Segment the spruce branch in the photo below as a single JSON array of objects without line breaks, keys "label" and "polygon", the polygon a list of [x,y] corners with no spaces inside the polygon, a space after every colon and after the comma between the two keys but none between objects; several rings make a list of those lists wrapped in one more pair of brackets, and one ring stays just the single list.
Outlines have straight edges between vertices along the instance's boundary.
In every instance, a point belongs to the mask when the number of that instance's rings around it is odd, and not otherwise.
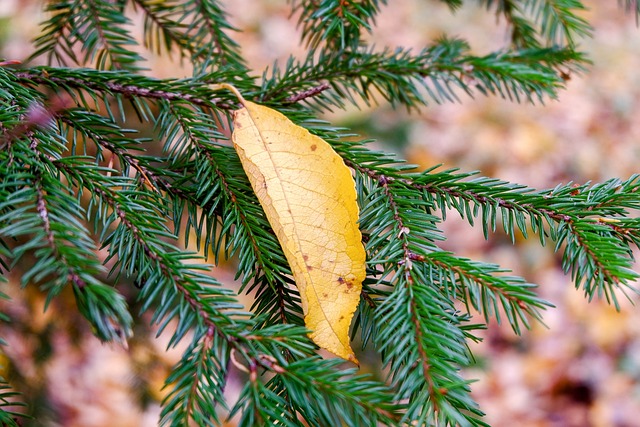
[{"label": "spruce branch", "polygon": [[[521,3],[511,0],[502,0],[497,2],[496,9],[497,16],[503,16],[511,28],[511,39],[512,45],[518,48],[537,48],[541,47],[538,32],[535,27],[535,24],[525,17],[523,15]],[[487,9],[493,5],[493,1],[485,1]]]},{"label": "spruce branch", "polygon": [[[54,0],[48,3],[48,15],[34,52],[60,64],[72,63],[97,69],[52,67],[12,69],[13,61],[0,61],[0,263],[3,273],[19,269],[17,262],[33,255],[35,263],[22,271],[22,281],[40,285],[50,299],[71,285],[79,311],[88,319],[99,339],[125,342],[133,323],[124,299],[106,280],[116,283],[131,278],[141,285],[137,296],[160,333],[170,333],[169,346],[187,346],[165,383],[170,388],[161,412],[161,425],[220,425],[238,413],[241,425],[405,425],[483,426],[482,415],[459,371],[474,361],[467,344],[484,325],[471,324],[474,310],[488,320],[505,318],[517,334],[551,305],[537,296],[536,287],[499,266],[457,256],[439,248],[445,237],[439,226],[453,210],[488,237],[501,226],[509,237],[534,235],[543,245],[550,239],[562,256],[563,267],[589,299],[600,296],[618,307],[616,292],[634,288],[633,247],[640,248],[639,177],[543,190],[437,167],[422,172],[317,119],[314,111],[381,101],[411,109],[480,94],[520,101],[542,101],[555,97],[571,74],[582,72],[588,58],[576,50],[577,38],[590,35],[591,28],[581,16],[582,3],[574,0],[481,1],[509,23],[512,38],[508,47],[481,55],[473,54],[466,40],[443,37],[421,51],[374,49],[363,42],[386,1],[293,1],[308,50],[305,58],[274,67],[259,80],[247,66],[221,3],[214,0],[163,1],[133,0],[129,3],[144,17],[144,45],[160,55],[176,53],[194,67],[193,78],[157,79],[140,75],[142,60],[130,32],[127,2]],[[245,97],[283,112],[293,121],[328,141],[353,171],[360,208],[360,226],[367,254],[367,276],[351,336],[379,353],[385,372],[382,381],[340,366],[341,361],[320,359],[303,323],[302,305],[288,262],[229,141],[237,102],[231,95],[213,91],[209,85],[232,82]],[[251,294],[255,301],[248,312],[239,302],[237,293],[212,277],[200,254],[185,252],[178,236],[193,236],[198,250],[211,255],[215,264],[233,258],[242,294]],[[224,390],[235,368],[248,378],[237,402],[227,402]],[[0,379],[0,420],[9,425],[14,422],[5,400],[14,396]],[[154,125],[153,139],[134,131],[129,104],[142,124]],[[104,261],[96,255],[99,244],[108,254]],[[454,11],[462,1],[444,1]]]},{"label": "spruce branch", "polygon": [[220,419],[216,410],[218,405],[225,407],[225,400],[223,394],[227,378],[229,353],[228,342],[215,333],[214,329],[210,325],[204,334],[196,333],[195,338],[167,379],[166,384],[177,384],[165,399],[160,421],[160,425],[179,425],[186,419],[190,419],[198,425],[213,425],[220,424]]},{"label": "spruce branch", "polygon": [[371,0],[363,1],[341,0],[316,0],[314,1],[292,1],[293,13],[299,12],[298,22],[302,29],[302,38],[306,45],[314,49],[322,45],[328,49],[345,50],[356,50],[361,44],[361,35],[363,31],[371,32],[375,17],[380,12],[380,6],[386,4],[386,0]]},{"label": "spruce branch", "polygon": [[[216,123],[199,112],[166,104],[167,108],[157,122],[163,134],[168,136],[164,147],[171,147],[171,162],[184,170],[190,170],[193,175],[190,184],[194,203],[205,209],[199,218],[197,212],[190,211],[187,232],[193,227],[197,230],[197,244],[199,248],[204,234],[204,249],[211,248],[216,262],[222,255],[226,258],[237,255],[241,261],[238,267],[238,276],[243,276],[243,288],[252,283],[246,292],[256,291],[256,300],[253,307],[257,314],[269,313],[265,320],[268,324],[279,319],[283,322],[301,323],[301,310],[297,292],[291,288],[290,269],[273,233],[266,232],[270,227],[261,210],[257,208],[257,202],[247,182],[238,178],[244,174],[235,154],[215,140],[225,140],[226,136],[218,132]],[[173,186],[184,187],[185,181],[180,181]],[[206,231],[201,225],[206,223]],[[195,164],[191,159],[196,158]]]},{"label": "spruce branch", "polygon": [[[123,13],[116,3],[103,0],[78,1],[72,0],[60,0],[49,3],[46,12],[52,12],[52,17],[43,25],[43,34],[35,40],[35,44],[39,49],[33,54],[32,59],[46,53],[50,62],[54,58],[60,65],[66,65],[68,59],[80,66],[94,63],[96,68],[105,70],[112,69],[119,69],[138,70],[136,63],[143,59],[130,48],[137,44],[126,27],[131,26],[131,22]],[[80,57],[77,53],[78,47],[84,52],[84,57]]]},{"label": "spruce branch", "polygon": [[[355,369],[340,371],[336,369],[340,362],[336,360],[324,360],[315,356],[288,363],[272,358],[265,358],[249,366],[249,380],[243,390],[237,405],[230,414],[242,411],[243,416],[239,424],[244,426],[265,425],[279,425],[302,426],[301,422],[292,416],[291,407],[300,408],[301,414],[304,420],[310,420],[310,425],[316,426],[333,425],[340,422],[352,427],[361,426],[392,425],[399,420],[398,405],[394,404],[388,387],[370,380],[367,375],[355,375]],[[276,375],[266,384],[258,381],[258,371],[261,367],[269,369]]]},{"label": "spruce branch", "polygon": [[529,0],[526,5],[527,11],[536,17],[536,22],[541,28],[541,32],[549,42],[551,44],[560,44],[565,43],[571,46],[575,46],[575,36],[581,37],[590,36],[592,29],[586,20],[576,14],[585,9],[584,5],[579,1],[573,0]]},{"label": "spruce branch", "polygon": [[[206,89],[197,91],[201,96],[194,96],[193,91],[195,81],[190,79],[174,80],[160,80],[119,71],[109,72],[104,72],[88,69],[78,69],[80,70],[46,67],[39,67],[29,70],[16,71],[15,75],[26,84],[35,85],[44,85],[54,90],[62,90],[70,94],[74,100],[78,100],[83,107],[91,110],[92,104],[85,101],[78,92],[84,90],[90,93],[96,92],[108,95],[120,95],[139,98],[146,98],[154,100],[182,101],[201,106],[211,106],[215,101],[203,94],[213,94]],[[212,74],[207,78],[214,78]]]},{"label": "spruce branch", "polygon": [[458,372],[460,366],[466,366],[469,362],[469,354],[464,342],[464,334],[457,326],[461,320],[454,313],[450,300],[443,299],[440,293],[426,283],[417,270],[402,266],[396,275],[396,284],[393,294],[383,302],[376,314],[376,322],[380,330],[380,337],[386,337],[375,345],[383,355],[383,362],[389,371],[389,379],[396,392],[396,399],[409,401],[404,417],[405,422],[411,420],[418,425],[431,425],[441,423],[445,425],[485,425],[478,417],[482,415],[469,395],[467,382],[462,380]]},{"label": "spruce branch", "polygon": [[[96,245],[82,224],[83,210],[77,205],[73,192],[59,187],[57,160],[61,146],[59,141],[34,131],[25,139],[13,140],[7,144],[7,151],[2,154],[3,161],[11,159],[3,173],[6,178],[5,197],[0,202],[1,239],[14,239],[31,238],[13,247],[10,255],[14,262],[32,252],[38,260],[22,277],[22,284],[40,284],[42,289],[47,291],[47,304],[69,284],[73,287],[80,311],[94,327],[96,335],[102,340],[123,342],[130,333],[131,318],[122,297],[98,279],[103,270],[101,263],[95,256]],[[99,296],[109,298],[109,304],[99,304]],[[66,158],[67,163],[73,162],[74,158]]]},{"label": "spruce branch", "polygon": [[239,52],[238,45],[235,40],[227,35],[225,31],[231,31],[235,30],[228,22],[226,15],[219,1],[215,0],[206,1],[196,0],[189,0],[179,4],[184,13],[180,20],[188,23],[187,31],[185,35],[192,40],[196,49],[192,56],[192,62],[201,66],[195,69],[205,71],[209,65],[217,70],[224,69],[228,71],[232,70],[240,74],[243,78],[247,79],[248,70]]},{"label": "spruce branch", "polygon": [[3,377],[0,377],[0,422],[3,426],[10,427],[19,427],[22,425],[20,420],[25,418],[24,413],[16,412],[15,407],[22,407],[27,406],[22,402],[16,401],[16,397],[20,396],[20,393],[13,391],[11,387]]},{"label": "spruce branch", "polygon": [[458,90],[472,95],[475,90],[485,95],[498,95],[507,99],[519,101],[523,98],[529,101],[541,101],[546,97],[554,98],[557,91],[565,85],[558,68],[563,66],[563,73],[580,71],[585,61],[584,56],[568,48],[534,48],[523,51],[506,51],[479,57],[470,55],[468,43],[458,39],[441,39],[434,46],[415,55],[406,50],[376,52],[361,50],[345,55],[339,52],[327,51],[311,51],[304,61],[289,60],[284,69],[274,68],[270,77],[263,76],[262,100],[274,102],[287,100],[290,93],[310,90],[320,84],[329,84],[333,89],[310,99],[313,105],[321,109],[329,109],[332,105],[342,108],[345,98],[356,104],[356,97],[368,104],[378,94],[390,103],[404,105],[409,108],[426,105],[431,101],[438,103],[458,100]]},{"label": "spruce branch", "polygon": [[[516,229],[526,236],[530,227],[544,243],[548,230],[558,250],[566,243],[563,258],[563,267],[567,273],[571,270],[577,286],[583,283],[586,294],[592,297],[595,293],[618,305],[612,290],[620,285],[630,286],[638,274],[630,270],[633,260],[628,244],[629,240],[623,238],[606,224],[611,215],[628,215],[629,211],[622,207],[637,209],[637,201],[635,197],[639,183],[637,175],[626,181],[614,180],[589,188],[585,186],[577,188],[573,185],[559,186],[555,189],[536,192],[528,188],[493,179],[481,178],[465,180],[473,174],[456,174],[451,171],[436,172],[428,171],[421,174],[404,175],[392,169],[381,172],[369,158],[363,158],[358,163],[347,160],[349,165],[372,179],[395,182],[406,185],[422,192],[425,202],[439,208],[444,220],[447,210],[454,209],[474,226],[474,218],[480,218],[485,236],[489,230],[495,231],[499,213],[504,230],[514,239]],[[618,199],[618,203],[613,211],[601,200]],[[618,192],[618,188],[625,188],[623,192]],[[603,189],[609,190],[604,196]]]},{"label": "spruce branch", "polygon": [[[19,419],[24,418],[25,414],[16,411],[18,408],[27,406],[21,399],[21,394],[14,389],[4,377],[0,376],[0,423],[5,426],[10,427],[20,427]],[[3,266],[3,258],[8,258],[10,255],[0,236],[0,266]],[[5,314],[0,312],[0,321],[7,322],[11,319]],[[11,299],[4,293],[0,291],[0,300],[8,301]],[[0,284],[4,285],[7,281],[4,276],[0,276]],[[0,338],[0,345],[7,345],[4,339]],[[0,188],[0,195],[2,190]]]},{"label": "spruce branch", "polygon": [[441,0],[442,2],[447,4],[447,5],[452,11],[456,11],[458,8],[462,6],[463,2],[463,0]]},{"label": "spruce branch", "polygon": [[[443,239],[435,224],[438,220],[427,213],[431,208],[430,204],[398,188],[392,180],[381,174],[375,181],[370,180],[371,191],[367,196],[369,204],[365,205],[361,217],[361,225],[371,237],[367,243],[367,250],[370,254],[368,261],[370,265],[381,265],[380,277],[393,276],[389,283],[394,289],[375,310],[375,324],[380,330],[372,339],[383,356],[383,363],[389,367],[389,378],[399,401],[408,399],[409,403],[404,416],[404,421],[412,420],[423,426],[439,422],[466,425],[482,425],[478,418],[477,406],[468,395],[468,388],[460,377],[454,363],[443,362],[443,359],[454,361],[460,366],[468,363],[468,353],[464,344],[465,334],[458,326],[460,320],[453,309],[452,300],[444,297],[434,276],[424,269],[425,264],[414,262],[424,259],[426,254],[437,250],[434,242]],[[445,342],[446,354],[441,354],[432,341],[435,337]],[[367,312],[360,310],[360,323],[367,323]],[[423,399],[429,399],[429,408],[422,405]],[[449,313],[441,318],[443,311]]]},{"label": "spruce branch", "polygon": [[504,312],[509,324],[517,335],[521,333],[520,323],[529,330],[530,326],[529,318],[542,321],[540,310],[553,305],[539,298],[535,292],[536,285],[526,283],[520,277],[504,275],[507,271],[496,265],[481,263],[455,256],[449,253],[440,251],[432,253],[427,257],[420,255],[411,256],[413,260],[430,264],[428,276],[433,283],[439,283],[444,291],[449,297],[461,300],[467,306],[467,311],[471,314],[471,308],[483,314],[485,322],[489,322],[490,316],[495,316],[500,323],[500,311]]},{"label": "spruce branch", "polygon": [[512,42],[518,47],[537,47],[541,45],[549,46],[558,45],[566,45],[572,48],[576,46],[576,37],[587,37],[591,35],[592,29],[588,22],[579,15],[585,8],[582,2],[574,0],[529,0],[522,2],[510,0],[482,0],[480,4],[485,4],[488,9],[496,3],[496,13],[504,17],[512,28]]},{"label": "spruce branch", "polygon": [[144,16],[144,46],[160,55],[163,53],[172,54],[174,46],[178,48],[181,60],[187,55],[190,59],[198,59],[197,47],[186,33],[187,26],[180,19],[183,15],[180,14],[175,2],[163,1],[165,2],[153,2],[141,0],[134,0],[132,3],[134,10],[141,10]]},{"label": "spruce branch", "polygon": [[[315,420],[314,425],[334,425],[339,422],[352,427],[371,425],[376,426],[382,424],[392,425],[399,420],[398,408],[388,387],[378,382],[370,380],[368,375],[356,374],[356,369],[340,370],[336,369],[341,361],[335,360],[324,360],[317,358],[306,358],[289,364],[272,380],[266,385],[274,390],[286,390],[288,396],[296,407],[303,408],[304,419]],[[302,399],[309,399],[307,390],[311,390],[311,405],[305,403]]]}]

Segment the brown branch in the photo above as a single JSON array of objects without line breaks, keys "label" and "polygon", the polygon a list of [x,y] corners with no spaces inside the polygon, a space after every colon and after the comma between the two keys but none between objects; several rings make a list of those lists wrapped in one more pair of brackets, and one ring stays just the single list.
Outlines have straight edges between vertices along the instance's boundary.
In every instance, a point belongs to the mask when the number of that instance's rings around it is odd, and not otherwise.
[{"label": "brown branch", "polygon": [[210,107],[214,105],[218,108],[222,109],[233,110],[238,108],[234,105],[227,104],[216,99],[204,99],[188,94],[176,91],[167,91],[150,89],[134,85],[111,82],[96,82],[92,80],[73,77],[63,78],[49,75],[43,71],[42,73],[36,73],[28,71],[19,71],[15,73],[16,77],[35,83],[50,86],[52,82],[56,85],[69,86],[79,90],[90,89],[102,92],[116,93],[128,96],[132,96],[169,101],[183,101],[196,105]]},{"label": "brown branch", "polygon": [[324,82],[316,86],[311,88],[297,93],[287,97],[284,101],[285,104],[289,104],[296,103],[307,98],[315,96],[326,90],[330,88],[330,83]]},{"label": "brown branch", "polygon": [[375,301],[368,292],[364,289],[361,291],[361,295],[362,297],[369,306],[369,307],[374,308],[378,307]]},{"label": "brown branch", "polygon": [[[91,89],[100,92],[158,100],[164,100],[170,102],[182,101],[203,107],[215,107],[220,109],[233,111],[240,107],[234,103],[228,103],[219,98],[215,98],[212,93],[211,98],[204,98],[181,92],[180,90],[165,90],[151,89],[131,84],[124,84],[111,81],[99,82],[89,79],[84,79],[76,77],[59,77],[52,75],[47,71],[35,72],[29,70],[15,71],[15,76],[28,82],[56,88],[58,86],[69,87],[79,90]],[[283,104],[292,104],[317,95],[331,87],[326,81],[314,87],[294,94],[284,100]],[[170,85],[169,81],[156,80],[155,82],[161,82]],[[198,82],[206,86],[209,82]]]}]

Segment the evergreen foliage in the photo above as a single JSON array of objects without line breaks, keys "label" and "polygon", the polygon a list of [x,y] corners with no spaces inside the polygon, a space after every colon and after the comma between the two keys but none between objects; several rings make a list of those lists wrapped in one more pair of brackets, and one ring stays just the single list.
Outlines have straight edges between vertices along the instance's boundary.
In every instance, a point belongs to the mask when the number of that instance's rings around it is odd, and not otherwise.
[{"label": "evergreen foliage", "polygon": [[[353,142],[352,135],[316,119],[318,112],[342,108],[348,103],[386,102],[411,109],[480,94],[536,103],[556,96],[568,75],[582,71],[588,61],[575,42],[592,31],[580,14],[584,4],[575,0],[480,1],[483,6],[509,23],[512,44],[485,56],[473,56],[465,40],[444,37],[418,53],[407,50],[376,50],[362,42],[385,1],[295,0],[290,5],[298,14],[307,56],[261,72],[247,67],[221,4],[215,0],[91,0],[49,0],[46,18],[32,58],[45,58],[47,66],[11,66],[10,61],[0,64],[0,269],[7,274],[28,254],[36,260],[21,277],[23,286],[38,286],[50,301],[66,287],[72,287],[79,310],[101,340],[126,342],[134,321],[115,283],[127,278],[139,284],[138,300],[163,333],[171,334],[170,347],[187,340],[188,347],[166,382],[170,391],[162,406],[161,425],[220,425],[227,416],[240,415],[240,425],[325,426],[349,425],[486,426],[460,369],[473,361],[468,344],[482,324],[471,324],[471,313],[479,311],[485,319],[503,316],[518,334],[551,305],[537,296],[535,287],[498,266],[460,257],[438,247],[445,238],[438,225],[452,210],[488,235],[500,226],[514,241],[518,234],[552,243],[563,256],[563,267],[588,298],[604,298],[617,306],[617,291],[634,290],[633,247],[640,247],[640,222],[630,212],[640,208],[640,176],[582,185],[565,184],[545,191],[454,170],[419,170],[386,153],[373,151],[366,141]],[[331,143],[355,174],[361,214],[360,225],[366,245],[368,274],[352,334],[379,352],[387,377],[378,379],[318,356],[304,329],[299,295],[292,283],[290,268],[227,138],[236,101],[230,94],[211,91],[209,84],[232,83],[245,97],[276,109]],[[144,61],[130,32],[132,9],[144,16],[144,46],[163,55],[175,54],[194,65],[193,78],[161,79],[143,76]],[[186,252],[178,237],[196,235],[198,249],[212,253],[212,260],[236,258],[242,293],[252,293],[256,302],[246,313],[234,294],[207,273],[210,267],[198,254]],[[224,388],[232,365],[247,372],[248,378],[238,402],[225,402]],[[2,411],[12,392],[0,382],[0,418],[5,426],[13,424],[14,413]],[[154,124],[153,139],[133,129],[140,121]],[[162,143],[161,155],[147,155],[144,150]],[[447,0],[453,12],[463,1]],[[638,15],[637,1],[624,4]],[[107,259],[98,258],[98,247],[108,251]]]}]

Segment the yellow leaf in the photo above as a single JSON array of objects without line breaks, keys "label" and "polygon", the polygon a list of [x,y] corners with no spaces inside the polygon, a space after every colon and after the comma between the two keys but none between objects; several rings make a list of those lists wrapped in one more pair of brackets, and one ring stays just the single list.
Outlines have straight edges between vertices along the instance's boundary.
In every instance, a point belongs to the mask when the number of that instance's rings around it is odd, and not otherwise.
[{"label": "yellow leaf", "polygon": [[365,254],[358,225],[358,212],[354,179],[342,159],[327,142],[296,125],[282,114],[272,109],[247,101],[243,101],[244,108],[235,112],[233,142],[244,169],[291,266],[295,282],[300,292],[306,325],[314,342],[340,357],[358,363],[350,346],[348,330],[359,300],[365,273]]}]

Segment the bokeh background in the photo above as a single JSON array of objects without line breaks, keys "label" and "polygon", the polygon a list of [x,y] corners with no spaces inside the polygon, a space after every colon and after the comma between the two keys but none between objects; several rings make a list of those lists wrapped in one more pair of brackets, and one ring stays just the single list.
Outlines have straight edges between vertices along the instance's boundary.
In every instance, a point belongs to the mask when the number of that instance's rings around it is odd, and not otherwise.
[{"label": "bokeh background", "polygon": [[[585,16],[595,27],[593,38],[580,40],[580,47],[593,62],[584,75],[573,75],[558,98],[538,105],[518,104],[496,98],[460,96],[461,103],[432,105],[410,114],[384,104],[329,113],[323,118],[377,140],[377,145],[423,167],[441,164],[539,188],[550,188],[560,183],[598,181],[615,177],[626,178],[639,171],[640,149],[640,31],[632,14],[626,14],[615,1],[585,1]],[[477,379],[472,390],[492,426],[563,427],[640,427],[640,308],[621,297],[620,312],[599,300],[588,302],[561,271],[559,256],[533,239],[512,245],[510,239],[498,231],[485,241],[481,232],[449,214],[444,227],[449,240],[443,245],[458,254],[500,264],[538,285],[540,294],[556,306],[544,314],[545,325],[536,324],[521,336],[515,336],[509,327],[494,324],[483,334],[484,342],[472,345],[478,361],[464,376]],[[166,337],[155,338],[146,315],[141,316],[129,349],[100,344],[74,312],[72,298],[60,297],[44,312],[44,297],[35,289],[19,290],[17,274],[2,288],[13,300],[0,307],[13,321],[0,326],[0,334],[8,343],[0,356],[4,374],[32,403],[31,412],[41,417],[36,425],[59,426],[156,426],[164,380],[180,354],[180,349],[165,351]],[[490,12],[471,1],[455,13],[436,0],[388,0],[369,40],[379,47],[412,47],[419,50],[444,33],[466,38],[478,56],[504,46],[508,40],[507,26]],[[296,21],[286,0],[226,0],[226,8],[234,25],[243,32],[237,35],[243,54],[258,75],[275,61],[302,54]],[[0,0],[0,58],[25,60],[34,49],[31,42],[44,18],[39,1]],[[190,71],[146,52],[150,75],[158,77],[187,77]],[[222,282],[233,284],[233,263],[216,269],[213,273]],[[233,376],[226,390],[231,400],[242,385],[243,377]],[[133,31],[141,33],[139,18]],[[135,298],[135,289],[123,290]]]}]

